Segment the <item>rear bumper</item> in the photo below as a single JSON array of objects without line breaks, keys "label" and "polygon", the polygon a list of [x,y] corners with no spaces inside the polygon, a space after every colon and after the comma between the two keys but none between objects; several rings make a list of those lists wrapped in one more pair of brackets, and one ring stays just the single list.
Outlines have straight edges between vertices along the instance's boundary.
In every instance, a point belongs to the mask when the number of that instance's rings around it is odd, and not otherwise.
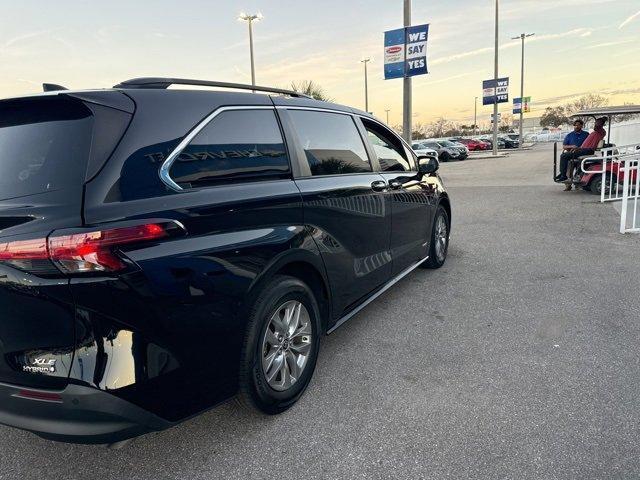
[{"label": "rear bumper", "polygon": [[70,384],[63,391],[41,391],[45,393],[55,393],[59,395],[59,400],[40,400],[25,398],[18,396],[25,387],[0,383],[0,423],[32,432],[44,438],[63,442],[101,444],[113,443],[151,432],[171,427],[172,423],[117,397],[96,389]]}]

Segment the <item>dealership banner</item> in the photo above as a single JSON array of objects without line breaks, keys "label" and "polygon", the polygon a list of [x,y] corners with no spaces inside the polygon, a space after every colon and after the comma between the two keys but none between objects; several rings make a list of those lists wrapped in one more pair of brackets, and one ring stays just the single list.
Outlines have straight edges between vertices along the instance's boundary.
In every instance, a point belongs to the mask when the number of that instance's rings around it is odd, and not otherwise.
[{"label": "dealership banner", "polygon": [[427,61],[427,44],[428,40],[429,24],[423,24],[389,31],[385,32],[384,45],[384,71],[385,79],[389,79],[407,77],[424,74],[428,74]]},{"label": "dealership banner", "polygon": [[509,101],[508,93],[509,91],[509,77],[493,79],[483,81],[483,105],[492,105],[496,103],[505,103]]},{"label": "dealership banner", "polygon": [[524,97],[524,103],[520,97],[514,98],[513,103],[513,114],[527,113],[531,111],[530,108],[531,97]]},{"label": "dealership banner", "polygon": [[405,65],[405,28],[385,32],[384,49],[384,69],[385,79],[399,78],[404,77]]}]

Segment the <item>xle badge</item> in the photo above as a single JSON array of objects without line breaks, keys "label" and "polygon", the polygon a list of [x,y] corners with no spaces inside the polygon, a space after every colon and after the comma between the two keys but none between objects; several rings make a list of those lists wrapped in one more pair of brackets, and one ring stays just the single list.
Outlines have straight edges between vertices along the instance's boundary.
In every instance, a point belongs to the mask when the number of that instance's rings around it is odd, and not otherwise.
[{"label": "xle badge", "polygon": [[23,371],[31,373],[54,373],[56,360],[54,359],[36,358],[31,365],[23,366]]}]

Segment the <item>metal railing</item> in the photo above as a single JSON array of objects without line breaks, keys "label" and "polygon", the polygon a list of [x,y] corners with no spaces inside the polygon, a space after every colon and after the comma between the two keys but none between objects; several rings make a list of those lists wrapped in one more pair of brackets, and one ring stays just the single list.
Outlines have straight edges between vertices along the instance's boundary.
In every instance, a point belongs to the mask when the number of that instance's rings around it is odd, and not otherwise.
[{"label": "metal railing", "polygon": [[640,233],[640,220],[638,217],[638,208],[640,188],[640,173],[639,169],[640,157],[640,150],[635,154],[626,155],[622,163],[621,170],[623,174],[622,198],[620,224],[620,233]]},{"label": "metal railing", "polygon": [[[636,160],[640,154],[640,144],[631,144],[633,145],[615,146],[601,149],[598,156],[593,156],[582,159],[580,168],[583,174],[590,174],[601,175],[601,202],[620,201],[626,192],[621,184],[624,180],[622,167],[626,159]],[[635,190],[635,185],[631,181],[631,185]],[[589,166],[585,170],[585,165]]]}]

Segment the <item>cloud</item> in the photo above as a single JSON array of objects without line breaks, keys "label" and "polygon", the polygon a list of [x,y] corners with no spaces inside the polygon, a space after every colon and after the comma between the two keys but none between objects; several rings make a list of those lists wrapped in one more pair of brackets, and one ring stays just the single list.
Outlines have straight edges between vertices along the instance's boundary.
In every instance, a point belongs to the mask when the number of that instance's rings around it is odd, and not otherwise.
[{"label": "cloud", "polygon": [[610,47],[627,44],[636,41],[633,39],[629,39],[625,40],[611,42],[608,42],[591,45],[587,47],[584,48],[588,49],[593,49],[606,47]]},{"label": "cloud", "polygon": [[51,29],[31,32],[19,35],[9,39],[4,44],[0,44],[0,55],[4,57],[22,58],[38,50],[38,47],[44,44],[50,45],[51,43],[55,42],[63,46],[69,50],[75,51],[75,47],[68,41],[56,34],[62,28]]},{"label": "cloud", "polygon": [[112,46],[114,38],[122,34],[123,27],[119,25],[108,25],[99,28],[93,32],[93,36],[96,41],[101,45],[106,46]]},{"label": "cloud", "polygon": [[640,11],[638,11],[627,18],[620,24],[618,28],[621,29],[622,29],[632,22],[637,18],[640,17]]},{"label": "cloud", "polygon": [[631,56],[629,55],[637,54],[640,50],[640,48],[635,48],[628,50],[624,50],[620,52],[616,53],[612,55],[613,58],[624,57]]},{"label": "cloud", "polygon": [[27,33],[25,34],[19,35],[8,40],[4,45],[5,48],[8,48],[25,41],[34,38],[51,34],[58,29],[48,29],[50,30],[45,30]]},{"label": "cloud", "polygon": [[429,81],[425,82],[425,86],[430,86],[436,84],[442,83],[457,79],[463,78],[483,72],[483,70],[477,70],[479,71],[468,72],[451,76],[433,81]]},{"label": "cloud", "polygon": [[[568,31],[550,34],[537,35],[528,39],[528,42],[537,42],[576,36],[587,36],[591,34],[591,30],[586,28],[576,28]],[[455,54],[445,57],[438,58],[429,62],[433,65],[448,63],[457,60],[470,57],[492,52],[494,51],[494,47],[486,47]],[[502,50],[517,47],[521,44],[519,42],[511,41],[513,42],[502,44],[499,48]]]},{"label": "cloud", "polygon": [[28,83],[26,84],[40,86],[41,84],[41,82],[36,81],[28,79],[21,78],[17,78],[16,81],[21,82]]},{"label": "cloud", "polygon": [[[280,43],[284,41],[291,41],[295,38],[304,37],[304,32],[279,31],[274,33],[256,35],[254,38],[254,45],[258,46],[262,44]],[[223,46],[219,50],[226,51],[240,49],[246,49],[249,43],[249,39],[244,37],[241,41]],[[285,42],[289,47],[290,43]]]}]

